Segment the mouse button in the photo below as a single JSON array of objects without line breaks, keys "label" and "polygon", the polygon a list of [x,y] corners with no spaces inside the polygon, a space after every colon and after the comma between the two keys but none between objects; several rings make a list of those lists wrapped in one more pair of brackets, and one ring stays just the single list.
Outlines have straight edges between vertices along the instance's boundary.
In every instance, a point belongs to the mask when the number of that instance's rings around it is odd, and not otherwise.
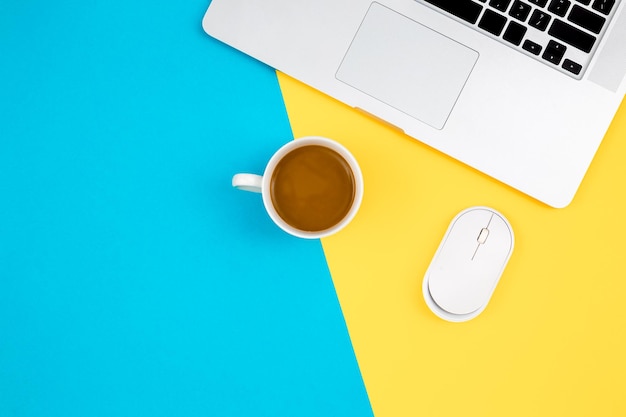
[{"label": "mouse button", "polygon": [[489,227],[494,229],[495,232],[504,237],[508,242],[511,247],[514,239],[513,231],[509,222],[500,215],[495,212],[493,218],[490,223]]},{"label": "mouse button", "polygon": [[472,213],[468,212],[464,215],[466,218],[453,223],[429,269],[428,278],[428,288],[433,301],[444,310],[454,314],[464,314],[472,312],[481,307],[483,298],[484,286],[480,284],[482,272],[480,264],[471,260],[479,244],[476,240],[477,233],[481,228],[476,225],[487,224],[488,220],[482,212]]},{"label": "mouse button", "polygon": [[[483,262],[493,265],[494,268],[498,268],[506,262],[512,250],[513,244],[513,235],[509,224],[499,215],[495,214],[492,219],[489,225],[489,237],[477,252],[475,259],[482,263]],[[488,268],[490,265],[484,265]]]},{"label": "mouse button", "polygon": [[477,238],[482,230],[488,225],[493,213],[480,209],[470,209],[458,215],[452,222],[442,244],[444,252],[455,259],[450,260],[457,263],[460,259],[468,261],[472,259],[478,245]]},{"label": "mouse button", "polygon": [[483,244],[485,243],[488,237],[489,233],[489,229],[487,228],[482,228],[477,238],[478,243]]},{"label": "mouse button", "polygon": [[473,265],[480,272],[471,282],[472,287],[471,292],[481,304],[486,304],[497,284],[509,258],[511,253],[513,244],[511,230],[508,224],[500,217],[496,213],[490,223],[489,228],[490,232],[489,237],[484,244],[479,247],[474,258]]},{"label": "mouse button", "polygon": [[431,264],[431,280],[436,282],[440,280],[443,281],[453,281],[463,275],[463,271],[471,267],[471,261],[478,244],[475,240],[473,222],[459,222],[452,225],[441,244],[439,249]]}]

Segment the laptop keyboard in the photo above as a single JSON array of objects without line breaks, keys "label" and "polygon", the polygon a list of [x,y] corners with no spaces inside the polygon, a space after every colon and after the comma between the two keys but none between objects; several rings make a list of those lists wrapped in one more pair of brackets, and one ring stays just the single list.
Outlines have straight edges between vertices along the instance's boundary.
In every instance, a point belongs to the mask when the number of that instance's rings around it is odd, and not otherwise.
[{"label": "laptop keyboard", "polygon": [[605,31],[621,0],[416,0],[430,6],[532,58],[577,79],[582,77]]}]

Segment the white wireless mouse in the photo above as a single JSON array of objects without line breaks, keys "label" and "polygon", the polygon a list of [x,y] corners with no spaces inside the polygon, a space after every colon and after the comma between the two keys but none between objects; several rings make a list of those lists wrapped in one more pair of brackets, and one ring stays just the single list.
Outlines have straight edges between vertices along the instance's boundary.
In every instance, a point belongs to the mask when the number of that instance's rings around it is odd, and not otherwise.
[{"label": "white wireless mouse", "polygon": [[506,218],[495,210],[487,207],[471,207],[458,214],[452,221],[425,275],[423,282],[423,295],[428,306],[436,315],[445,320],[455,322],[467,321],[479,315],[486,307],[504,270],[512,253],[514,245],[514,235],[511,227]]}]

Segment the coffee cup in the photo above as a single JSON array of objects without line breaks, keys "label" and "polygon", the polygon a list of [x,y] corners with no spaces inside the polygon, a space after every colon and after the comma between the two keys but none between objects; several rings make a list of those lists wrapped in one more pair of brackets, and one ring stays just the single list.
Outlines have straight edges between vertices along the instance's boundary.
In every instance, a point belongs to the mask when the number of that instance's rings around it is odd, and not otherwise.
[{"label": "coffee cup", "polygon": [[361,171],[355,158],[346,148],[337,142],[327,138],[310,136],[294,140],[282,146],[270,159],[265,168],[263,175],[240,173],[233,176],[232,183],[233,187],[247,191],[261,193],[266,211],[275,224],[288,233],[297,237],[313,239],[329,236],[341,230],[354,218],[361,204],[363,193],[363,180]]}]

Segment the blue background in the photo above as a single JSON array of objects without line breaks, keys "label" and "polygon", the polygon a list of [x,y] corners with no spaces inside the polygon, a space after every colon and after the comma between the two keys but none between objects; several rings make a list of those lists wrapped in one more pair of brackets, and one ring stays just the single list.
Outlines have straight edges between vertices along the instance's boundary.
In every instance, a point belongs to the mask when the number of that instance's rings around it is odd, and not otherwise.
[{"label": "blue background", "polygon": [[3,0],[0,13],[0,416],[291,416],[372,415],[319,241],[303,241],[286,235],[269,221],[259,195],[232,190],[230,176],[239,171],[261,172],[272,153],[292,136],[274,71],[208,37],[200,28],[207,1],[45,1]]}]

